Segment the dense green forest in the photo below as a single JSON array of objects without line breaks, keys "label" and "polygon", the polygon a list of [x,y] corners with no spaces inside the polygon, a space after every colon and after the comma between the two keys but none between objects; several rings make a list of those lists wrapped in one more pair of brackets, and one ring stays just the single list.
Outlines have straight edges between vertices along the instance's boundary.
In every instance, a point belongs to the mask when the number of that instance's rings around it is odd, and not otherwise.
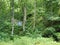
[{"label": "dense green forest", "polygon": [[[17,42],[18,44],[14,44],[14,45],[20,45],[21,44],[21,45],[33,45],[33,44],[30,44],[31,43],[34,42],[34,39],[36,39],[36,40],[40,40],[41,38],[42,42],[43,42],[43,40],[47,40],[47,43],[48,41],[52,40],[52,41],[60,42],[60,0],[0,0],[0,41],[11,41],[11,40],[14,41],[14,40],[17,40],[17,41],[14,42],[15,43]],[[29,44],[25,44],[25,42],[24,42],[24,44],[22,44],[22,41],[25,41],[28,40],[27,43],[29,43]],[[41,44],[39,43],[39,41],[36,42],[36,44],[34,44],[34,45],[37,45],[40,44],[40,45],[44,45],[44,44]],[[0,44],[0,45],[4,45],[4,44]],[[55,44],[51,44],[51,45],[55,45]],[[31,40],[33,40],[33,41],[31,42]],[[56,45],[58,45],[57,43]],[[5,44],[8,45],[8,44]],[[10,44],[13,45],[13,44]],[[48,44],[45,44],[48,45]],[[20,40],[18,41],[18,40]],[[30,41],[30,43],[29,42]],[[21,43],[19,44],[19,43]],[[38,37],[39,37],[39,38]],[[31,39],[32,38],[32,39]],[[38,39],[37,39],[38,38]],[[26,39],[26,40],[25,39]],[[20,42],[19,42],[20,41]],[[60,45],[60,44],[59,45]]]}]

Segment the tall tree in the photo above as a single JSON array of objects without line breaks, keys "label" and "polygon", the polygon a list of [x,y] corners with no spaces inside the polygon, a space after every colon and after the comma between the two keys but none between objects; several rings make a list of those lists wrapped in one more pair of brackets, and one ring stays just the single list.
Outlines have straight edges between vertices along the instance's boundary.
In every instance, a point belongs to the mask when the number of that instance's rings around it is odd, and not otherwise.
[{"label": "tall tree", "polygon": [[36,0],[34,2],[34,13],[33,22],[34,22],[33,26],[33,30],[35,30],[36,22],[36,4],[37,4]]},{"label": "tall tree", "polygon": [[23,31],[27,30],[26,29],[26,25],[25,27],[26,23],[26,16],[27,16],[26,12],[27,14],[26,9],[26,0],[21,0],[22,4],[22,8],[23,18]]},{"label": "tall tree", "polygon": [[12,27],[11,36],[13,36],[14,32],[14,0],[11,0],[11,4],[10,2],[11,8],[11,14],[12,18],[11,19]]}]

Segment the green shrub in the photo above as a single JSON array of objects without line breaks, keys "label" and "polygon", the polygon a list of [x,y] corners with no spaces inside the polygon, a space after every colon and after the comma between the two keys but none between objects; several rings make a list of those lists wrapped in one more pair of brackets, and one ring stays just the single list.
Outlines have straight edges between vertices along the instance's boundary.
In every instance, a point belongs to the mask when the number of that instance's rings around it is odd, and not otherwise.
[{"label": "green shrub", "polygon": [[54,34],[52,33],[55,33],[55,28],[51,27],[46,28],[42,33],[42,36],[45,37],[49,37]]}]

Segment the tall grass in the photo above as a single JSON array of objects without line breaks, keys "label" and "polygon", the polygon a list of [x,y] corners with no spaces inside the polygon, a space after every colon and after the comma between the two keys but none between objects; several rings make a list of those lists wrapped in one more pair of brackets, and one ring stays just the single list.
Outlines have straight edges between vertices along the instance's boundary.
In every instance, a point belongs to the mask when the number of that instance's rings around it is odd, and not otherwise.
[{"label": "tall grass", "polygon": [[53,39],[51,38],[45,38],[39,37],[35,38],[24,36],[25,37],[18,38],[14,38],[14,42],[12,41],[5,42],[3,41],[0,42],[0,45],[60,45],[60,43],[58,42],[53,41]]}]

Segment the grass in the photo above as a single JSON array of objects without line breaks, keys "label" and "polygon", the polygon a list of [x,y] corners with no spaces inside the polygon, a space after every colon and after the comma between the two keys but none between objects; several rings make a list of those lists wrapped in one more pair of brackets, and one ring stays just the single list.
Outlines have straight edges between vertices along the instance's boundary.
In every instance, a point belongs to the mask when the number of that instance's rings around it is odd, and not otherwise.
[{"label": "grass", "polygon": [[4,42],[5,41],[0,42],[0,45],[60,45],[60,43],[58,42],[53,41],[52,38],[44,38],[40,37],[36,38],[28,37],[24,36],[24,37],[19,38],[21,39],[17,38],[18,39],[15,38],[13,43],[12,41]]}]

